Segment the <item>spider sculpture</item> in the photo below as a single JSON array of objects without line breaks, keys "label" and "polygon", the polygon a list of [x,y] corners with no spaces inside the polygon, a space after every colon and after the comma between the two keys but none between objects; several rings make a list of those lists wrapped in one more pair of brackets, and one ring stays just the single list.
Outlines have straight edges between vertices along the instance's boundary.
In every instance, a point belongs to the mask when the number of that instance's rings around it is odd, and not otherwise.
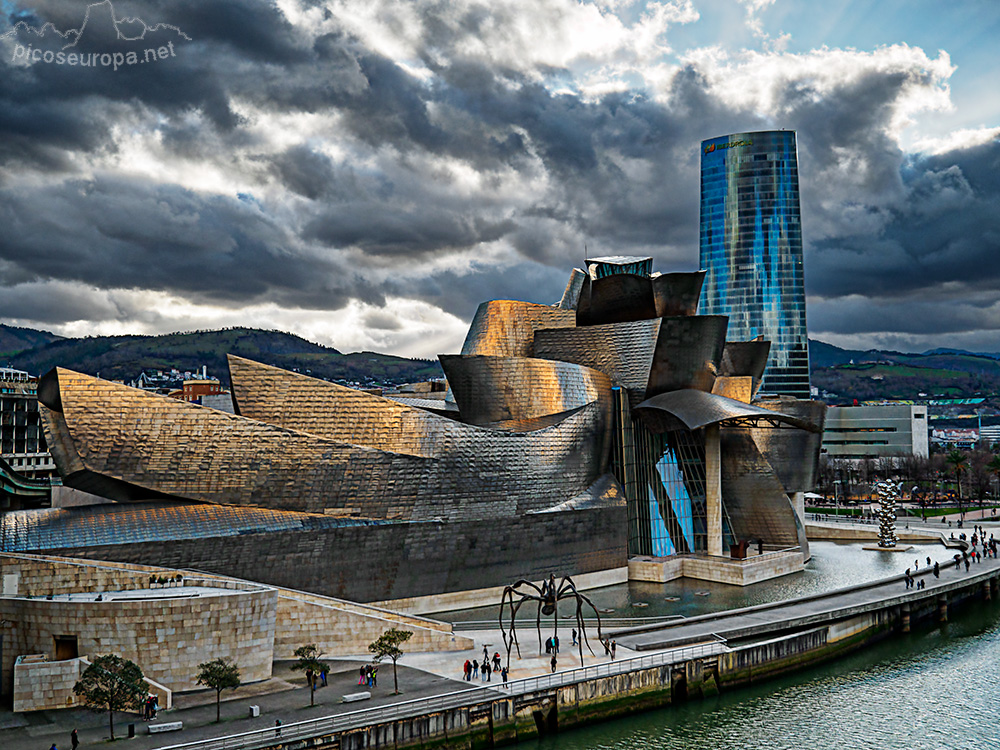
[{"label": "spider sculpture", "polygon": [[[586,627],[583,615],[583,603],[589,604],[597,619],[598,639],[602,641],[600,614],[589,598],[578,592],[571,578],[563,577],[557,587],[554,575],[550,575],[549,579],[539,586],[529,581],[522,579],[511,585],[505,587],[502,597],[499,618],[501,631],[507,654],[507,667],[509,667],[511,648],[516,648],[519,659],[521,655],[516,632],[516,617],[519,610],[526,602],[537,602],[536,626],[538,634],[540,653],[542,648],[541,627],[541,615],[553,616],[553,638],[557,637],[558,627],[558,617],[557,606],[559,601],[573,599],[576,603],[575,617],[579,635],[578,642],[581,664],[583,663],[583,647],[586,641],[588,651],[594,655],[586,636]],[[505,606],[509,617],[509,629],[504,626]]]}]

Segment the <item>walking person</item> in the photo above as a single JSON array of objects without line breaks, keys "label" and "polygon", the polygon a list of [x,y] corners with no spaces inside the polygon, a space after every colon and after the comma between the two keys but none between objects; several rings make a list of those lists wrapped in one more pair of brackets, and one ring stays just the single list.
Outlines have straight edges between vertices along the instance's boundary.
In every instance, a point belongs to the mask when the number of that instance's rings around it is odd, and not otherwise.
[{"label": "walking person", "polygon": [[79,744],[78,732],[76,728],[74,728],[71,733],[71,746],[72,750],[77,750]]},{"label": "walking person", "polygon": [[614,660],[616,655],[616,641],[612,640],[610,645],[611,659]]},{"label": "walking person", "polygon": [[940,576],[940,567],[938,562],[934,562],[933,574],[935,578],[939,578]]},{"label": "walking person", "polygon": [[282,723],[280,719],[275,719],[275,736],[279,738],[281,737],[281,727]]},{"label": "walking person", "polygon": [[555,673],[557,668],[557,658],[555,654],[553,654],[551,658],[550,664],[552,673]]},{"label": "walking person", "polygon": [[471,677],[471,662],[467,659],[464,664],[463,668],[464,676],[465,681],[470,681]]},{"label": "walking person", "polygon": [[576,647],[577,643],[577,632],[574,627],[571,632],[572,638],[572,646]]},{"label": "walking person", "polygon": [[472,663],[473,675],[474,678],[478,678],[479,674],[479,665],[478,660],[474,659]]},{"label": "walking person", "polygon": [[506,684],[508,680],[508,676],[509,672],[508,668],[505,665],[501,670],[502,683]]}]

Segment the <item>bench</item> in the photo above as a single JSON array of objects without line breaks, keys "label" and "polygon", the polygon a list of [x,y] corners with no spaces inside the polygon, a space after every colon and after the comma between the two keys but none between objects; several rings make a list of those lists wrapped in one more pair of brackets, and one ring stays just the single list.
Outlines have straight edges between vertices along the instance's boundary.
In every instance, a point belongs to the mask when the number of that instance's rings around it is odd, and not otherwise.
[{"label": "bench", "polygon": [[149,734],[181,730],[183,727],[183,721],[175,721],[173,722],[167,722],[155,724],[148,724],[147,729]]},{"label": "bench", "polygon": [[347,694],[342,697],[342,703],[348,703],[370,699],[372,694],[368,691],[356,692],[358,693]]}]

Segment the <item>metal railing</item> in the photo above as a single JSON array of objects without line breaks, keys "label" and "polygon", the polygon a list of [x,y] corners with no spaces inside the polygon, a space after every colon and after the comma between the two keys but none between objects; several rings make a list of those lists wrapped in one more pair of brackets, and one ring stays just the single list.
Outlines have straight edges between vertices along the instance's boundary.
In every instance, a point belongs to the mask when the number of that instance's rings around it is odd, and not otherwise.
[{"label": "metal railing", "polygon": [[[660,616],[630,617],[600,617],[600,623],[603,629],[616,628],[632,623],[666,623],[681,619],[685,619],[685,615],[658,615]],[[497,618],[487,620],[473,620],[457,621],[452,623],[454,632],[491,630],[496,630],[498,626]],[[560,629],[574,628],[577,622],[575,618],[565,617],[560,624]],[[519,616],[517,621],[522,627],[535,624],[534,618],[529,616]],[[586,628],[596,628],[598,623],[597,618],[587,617],[582,619]],[[547,624],[543,619],[542,626],[543,632],[547,632]],[[634,602],[631,606],[635,606]]]},{"label": "metal railing", "polygon": [[157,750],[254,750],[290,741],[330,735],[367,726],[483,703],[507,697],[514,697],[551,690],[595,679],[684,662],[692,659],[718,655],[730,651],[723,637],[713,634],[714,642],[674,649],[633,658],[604,662],[600,664],[502,683],[495,683],[459,691],[355,711],[227,736],[161,747]]}]

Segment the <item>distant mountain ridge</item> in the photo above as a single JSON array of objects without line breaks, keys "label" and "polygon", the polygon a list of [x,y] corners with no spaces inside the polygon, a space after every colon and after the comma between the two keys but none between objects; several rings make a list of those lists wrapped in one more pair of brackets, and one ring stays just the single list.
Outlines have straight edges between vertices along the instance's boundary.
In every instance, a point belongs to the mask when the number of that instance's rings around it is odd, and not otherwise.
[{"label": "distant mountain ridge", "polygon": [[113,380],[133,381],[144,370],[177,370],[195,372],[206,366],[210,374],[228,385],[227,354],[233,354],[286,369],[304,372],[323,379],[347,382],[401,383],[418,381],[443,376],[437,361],[416,360],[368,352],[345,354],[286,332],[241,328],[147,336],[135,335],[76,338],[60,338],[49,333],[0,325],[0,361],[35,375],[42,375],[56,365]]}]

